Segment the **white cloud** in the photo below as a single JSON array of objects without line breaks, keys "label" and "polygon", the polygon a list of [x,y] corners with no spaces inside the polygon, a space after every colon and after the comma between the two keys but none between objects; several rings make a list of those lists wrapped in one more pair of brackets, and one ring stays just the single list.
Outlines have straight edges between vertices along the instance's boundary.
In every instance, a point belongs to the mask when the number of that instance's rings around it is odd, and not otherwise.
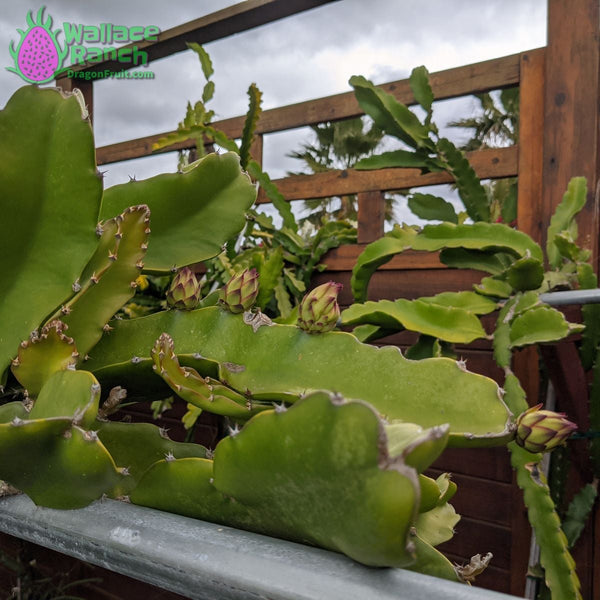
[{"label": "white cloud", "polygon": [[[546,0],[491,0],[476,3],[471,0],[369,0],[343,0],[207,45],[215,66],[216,95],[212,107],[223,117],[243,114],[246,109],[246,88],[254,81],[263,90],[264,107],[273,107],[349,90],[347,79],[354,74],[364,74],[379,83],[405,77],[415,65],[424,64],[433,71],[505,55],[545,44]],[[195,55],[188,51],[153,63],[150,67],[157,75],[154,81],[114,80],[95,84],[95,132],[100,145],[173,129],[183,115],[186,101],[199,99],[204,82]],[[164,2],[160,0],[105,0],[101,3],[47,0],[47,11],[57,22],[68,21],[96,24],[108,21],[127,25],[156,24],[165,29],[235,3],[230,0]],[[9,40],[17,38],[16,28],[25,26],[25,13],[33,7],[29,0],[3,1],[0,22],[0,64],[10,65]],[[126,180],[129,173],[141,178],[154,173],[169,161],[174,167],[176,158],[162,157],[109,166],[109,181]],[[273,137],[266,151],[274,170],[279,174],[292,167],[282,155],[298,146],[298,134],[291,133]],[[4,104],[8,98],[22,83],[16,75],[3,70],[0,74],[0,106]],[[455,118],[448,109],[440,109],[441,120]],[[452,106],[456,109],[471,106],[464,102]],[[294,145],[285,149],[285,142]]]}]

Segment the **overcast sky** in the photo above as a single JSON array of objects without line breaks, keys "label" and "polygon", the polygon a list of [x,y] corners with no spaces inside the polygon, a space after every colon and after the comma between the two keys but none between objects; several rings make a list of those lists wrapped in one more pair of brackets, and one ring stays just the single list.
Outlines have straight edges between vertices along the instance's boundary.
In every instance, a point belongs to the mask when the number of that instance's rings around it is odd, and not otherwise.
[{"label": "overcast sky", "polygon": [[[546,41],[546,0],[341,0],[207,45],[215,68],[216,95],[211,105],[220,118],[246,113],[246,89],[255,81],[263,93],[263,108],[269,108],[350,90],[347,81],[351,75],[361,74],[379,83],[407,77],[413,67],[423,64],[434,71],[494,58],[545,45]],[[190,50],[152,63],[150,68],[155,74],[155,80],[106,80],[94,85],[94,126],[97,146],[174,129],[182,118],[187,100],[199,100],[204,82],[196,56]],[[47,11],[54,19],[55,27],[64,22],[94,25],[107,22],[125,25],[157,25],[164,30],[235,3],[229,0],[85,0],[46,0]],[[42,4],[21,0],[0,0],[0,54],[2,64],[10,67],[12,59],[8,50],[10,41],[18,42],[17,28],[26,29],[26,11],[36,12]],[[297,147],[309,132],[297,130],[267,137],[265,141],[265,167],[273,177],[280,177],[289,169],[299,169],[297,162],[283,156]],[[111,185],[126,180],[131,174],[140,179],[162,171],[176,169],[176,155],[170,154],[108,166],[107,183]],[[470,101],[448,101],[436,108],[436,121],[442,125],[473,110],[476,105]],[[10,96],[24,82],[16,75],[3,69],[0,73],[0,106],[4,105]]]}]

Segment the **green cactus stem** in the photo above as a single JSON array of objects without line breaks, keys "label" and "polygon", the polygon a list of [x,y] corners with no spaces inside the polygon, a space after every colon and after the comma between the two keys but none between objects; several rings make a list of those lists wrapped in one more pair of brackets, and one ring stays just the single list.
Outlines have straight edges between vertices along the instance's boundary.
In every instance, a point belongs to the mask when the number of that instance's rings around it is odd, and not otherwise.
[{"label": "green cactus stem", "polygon": [[448,443],[450,430],[448,424],[425,429],[413,423],[403,422],[393,422],[385,425],[389,451],[395,455],[401,453],[408,464],[421,472],[425,471],[441,454]]},{"label": "green cactus stem", "polygon": [[28,418],[30,407],[27,407],[24,402],[18,401],[14,401],[1,405],[0,406],[0,423],[7,423],[11,421],[16,417],[19,419],[24,420]]},{"label": "green cactus stem", "polygon": [[409,570],[436,577],[458,582],[461,581],[455,568],[449,560],[439,551],[430,544],[424,541],[415,530],[415,535],[414,540],[417,559],[415,563],[407,568]]},{"label": "green cactus stem", "polygon": [[150,468],[130,495],[132,502],[274,536],[319,546],[343,553],[362,563],[375,566],[408,566],[414,559],[414,545],[411,530],[417,516],[419,489],[415,470],[405,465],[402,458],[389,455],[381,420],[371,408],[360,402],[345,402],[340,397],[317,393],[304,399],[286,411],[267,411],[248,422],[241,431],[221,441],[215,450],[214,461],[193,458],[160,461]]},{"label": "green cactus stem", "polygon": [[[92,274],[90,278],[92,285],[85,287],[69,306],[69,312],[61,318],[69,327],[69,333],[74,339],[80,354],[80,362],[84,360],[86,355],[102,336],[109,319],[133,296],[137,285],[135,281],[143,266],[142,262],[148,246],[150,214],[148,208],[144,205],[127,208],[120,216],[115,218],[117,228],[114,236],[118,242],[115,254],[111,255],[110,264],[101,274]],[[107,235],[111,235],[114,227],[106,227]]]},{"label": "green cactus stem", "polygon": [[342,284],[331,281],[315,288],[310,292],[304,296],[299,306],[298,315],[298,327],[309,333],[323,333],[334,329],[340,316],[340,311],[337,299],[338,294],[342,287]]},{"label": "green cactus stem", "polygon": [[127,495],[134,489],[142,476],[152,465],[168,456],[178,459],[190,457],[203,458],[207,457],[207,450],[203,445],[192,443],[180,443],[170,440],[166,430],[148,423],[136,423],[114,422],[107,421],[95,425],[98,437],[113,458],[116,463],[127,467],[129,476],[121,479],[116,487],[106,493],[112,497],[119,497]]},{"label": "green cactus stem", "polygon": [[41,390],[29,415],[29,419],[44,419],[56,417],[70,417],[76,425],[80,425],[86,430],[94,424],[98,410],[100,395],[100,385],[94,376],[86,371],[65,370],[57,372],[50,377]]},{"label": "green cactus stem", "polygon": [[[390,420],[397,419],[418,424],[425,428],[448,423],[450,427],[449,445],[500,445],[513,438],[513,427],[499,388],[491,379],[468,372],[464,363],[445,358],[435,358],[418,361],[406,360],[396,348],[377,348],[361,343],[351,334],[338,331],[309,336],[294,326],[274,324],[255,330],[245,323],[242,315],[233,315],[216,307],[209,307],[193,311],[168,311],[133,320],[115,321],[113,331],[98,344],[88,365],[106,388],[121,384],[134,396],[147,391],[152,382],[150,350],[159,336],[166,331],[175,340],[180,363],[193,367],[202,375],[216,378],[240,394],[248,393],[258,401],[292,402],[307,393],[318,390],[337,391],[345,396],[367,401]],[[456,402],[459,397],[477,397],[477,404]]]},{"label": "green cactus stem", "polygon": [[145,261],[145,269],[150,272],[164,274],[178,268],[212,258],[221,252],[223,244],[241,231],[246,224],[245,213],[255,201],[257,192],[249,177],[241,170],[238,155],[229,152],[221,155],[210,154],[191,165],[185,173],[162,174],[143,181],[132,181],[106,189],[103,197],[100,218],[106,220],[115,217],[128,207],[143,204],[148,206],[152,214],[152,239]]},{"label": "green cactus stem", "polygon": [[40,89],[35,86],[24,86],[15,93],[0,113],[0,196],[3,206],[0,228],[0,285],[3,293],[0,308],[0,378],[16,355],[19,344],[67,299],[72,295],[72,286],[93,253],[97,242],[94,232],[102,193],[102,183],[96,171],[94,141],[89,121],[84,118],[76,96],[64,96],[54,88]]},{"label": "green cactus stem", "polygon": [[415,300],[398,299],[394,301],[382,300],[375,302],[369,301],[364,304],[354,304],[342,312],[342,325],[355,325],[368,324],[380,326],[385,331],[400,331],[405,329],[418,332],[453,343],[468,343],[480,338],[484,338],[486,334],[476,314],[462,308],[441,305],[421,299]]},{"label": "green cactus stem", "polygon": [[174,342],[169,335],[163,333],[156,342],[151,352],[154,362],[153,368],[177,395],[189,403],[203,410],[235,419],[246,420],[255,414],[267,408],[271,408],[271,404],[253,403],[251,398],[246,397],[223,385],[218,381],[200,376],[197,371],[189,367],[181,367],[174,350]]},{"label": "green cactus stem", "polygon": [[124,475],[115,465],[110,455],[94,434],[72,425],[72,418],[51,417],[34,420],[23,420],[16,418],[9,423],[0,424],[0,479],[8,482],[27,494],[36,504],[53,508],[69,509],[84,507],[116,486]]},{"label": "green cactus stem", "polygon": [[63,322],[55,320],[30,335],[30,339],[21,343],[15,360],[13,360],[11,369],[14,376],[27,391],[30,396],[37,396],[45,383],[54,373],[74,366],[79,356],[73,340],[63,332],[68,328]]},{"label": "green cactus stem", "polygon": [[[534,454],[519,446],[514,441],[508,445],[511,456],[511,463],[517,474],[517,483],[523,492],[529,520],[535,533],[537,542],[540,548],[540,561],[544,571],[546,584],[551,591],[553,600],[581,600],[580,585],[575,569],[575,563],[568,549],[567,539],[561,528],[561,524],[551,497],[546,478],[540,467],[541,454]],[[505,384],[506,400],[511,410],[517,415],[528,409],[525,394],[517,378],[508,370]]]},{"label": "green cactus stem", "polygon": [[259,292],[258,271],[254,269],[247,269],[239,273],[235,274],[221,290],[219,296],[219,303],[222,307],[235,314],[241,313],[250,310],[255,302]]},{"label": "green cactus stem", "polygon": [[5,422],[6,413],[0,421],[0,448],[0,479],[8,482],[29,495],[37,505],[66,509],[83,507],[118,486],[127,475],[126,470],[118,468],[110,454],[99,440],[95,431],[88,430],[95,422],[100,394],[100,386],[92,374],[85,371],[63,370],[53,374],[42,388],[30,412],[23,416],[23,403],[11,403],[10,412],[15,413],[11,421]]}]

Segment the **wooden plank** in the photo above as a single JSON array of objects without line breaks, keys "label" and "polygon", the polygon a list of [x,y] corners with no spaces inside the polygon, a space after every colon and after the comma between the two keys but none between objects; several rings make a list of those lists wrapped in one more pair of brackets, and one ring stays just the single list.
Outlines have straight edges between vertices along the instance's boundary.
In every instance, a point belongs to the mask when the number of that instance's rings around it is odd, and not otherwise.
[{"label": "wooden plank", "polygon": [[[437,547],[442,553],[446,552],[460,556],[469,557],[477,553],[484,554],[488,552],[493,552],[493,563],[496,568],[510,569],[510,528],[467,517],[462,517],[455,528],[456,533],[452,539]],[[485,501],[493,500],[490,495]]]},{"label": "wooden plank", "polygon": [[[590,430],[589,405],[589,395],[586,374],[580,362],[578,351],[573,341],[562,341],[555,344],[544,344],[540,346],[543,359],[556,392],[557,400],[557,410],[567,413],[568,417],[577,424],[580,431],[586,431]],[[576,490],[592,479],[592,468],[589,453],[588,441],[582,439],[570,440],[569,446],[572,455],[571,474]]]},{"label": "wooden plank", "polygon": [[[406,298],[411,299],[423,296],[430,296],[445,291],[458,291],[470,289],[474,281],[479,281],[480,275],[473,271],[467,271],[459,272],[448,269],[430,269],[425,271],[421,270],[409,270],[379,271],[374,274],[370,282],[368,300]],[[353,300],[350,285],[351,271],[333,271],[327,270],[322,273],[315,273],[311,285],[316,286],[331,280],[338,282],[344,286],[340,294],[340,305],[348,306]]]},{"label": "wooden plank", "polygon": [[516,480],[516,475],[513,473],[513,484],[511,488],[510,504],[512,517],[510,524],[511,531],[510,554],[510,575],[509,579],[510,585],[510,593],[520,597],[524,595],[527,575],[532,533],[523,499],[523,493],[517,485]]},{"label": "wooden plank", "polygon": [[[438,253],[407,250],[402,253],[397,255],[390,261],[379,267],[381,271],[398,270],[429,269],[446,269],[447,267],[440,262],[438,257]],[[356,263],[358,257],[364,250],[367,244],[361,244],[343,245],[329,251],[320,262],[327,265],[327,271],[351,271]]]},{"label": "wooden plank", "polygon": [[385,201],[383,193],[379,191],[367,191],[358,194],[358,212],[357,239],[359,243],[368,243],[376,240],[383,236],[384,232],[385,210]]},{"label": "wooden plank", "polygon": [[575,176],[585,176],[588,181],[588,194],[587,203],[579,218],[580,241],[593,251],[594,265],[598,265],[599,198],[597,193],[599,154],[599,109],[600,53],[598,25],[600,18],[600,6],[598,0],[548,0],[548,44],[546,54],[545,84],[544,167],[543,173],[544,195],[543,228],[544,232],[556,206],[560,201],[571,178]]},{"label": "wooden plank", "polygon": [[[508,483],[491,481],[467,475],[452,473],[452,479],[457,485],[457,492],[451,501],[457,512],[463,516],[503,526],[509,526],[511,522],[511,493],[512,485]],[[425,474],[434,478],[445,472],[438,469],[428,469]],[[494,499],[491,503],[481,501],[482,494]]]},{"label": "wooden plank", "polygon": [[[444,99],[496,89],[519,84],[519,54],[509,56],[442,71],[431,74],[431,83],[436,99]],[[257,133],[270,133],[328,121],[354,117],[363,114],[352,91],[263,111],[257,126]],[[97,148],[98,165],[146,156],[152,154],[152,144],[171,132],[165,132]],[[380,86],[402,102],[408,104],[414,103],[414,98],[407,79],[384,84]],[[214,125],[231,137],[236,139],[241,136],[245,116],[240,116],[214,122]],[[193,142],[183,142],[161,152],[180,150],[193,146]]]},{"label": "wooden plank", "polygon": [[262,166],[263,162],[263,155],[264,143],[263,136],[259,134],[255,136],[255,137],[250,148],[250,154],[251,158],[255,160],[258,164]]},{"label": "wooden plank", "polygon": [[[448,183],[453,181],[452,177],[444,172],[421,174],[420,169],[396,168],[390,168],[371,171],[360,171],[352,169],[331,171],[309,175],[296,175],[273,181],[287,200],[310,199],[357,193],[375,190],[388,191]],[[509,177],[517,175],[518,153],[518,146],[480,150],[466,154],[480,179]],[[261,189],[257,203],[269,203],[268,199]]]},{"label": "wooden plank", "polygon": [[472,450],[465,448],[449,448],[433,463],[433,468],[454,473],[460,473],[483,479],[508,483],[512,482],[512,471],[508,454],[506,448],[476,448]]},{"label": "wooden plank", "polygon": [[[136,47],[147,54],[149,62],[187,50],[186,42],[194,42],[204,44],[236,34],[337,0],[247,0],[161,32],[157,37],[157,41],[151,42],[145,41],[128,43],[124,48]],[[68,67],[77,72],[95,72],[107,70],[118,71],[133,68],[137,65],[123,63],[113,60],[105,60]]]},{"label": "wooden plank", "polygon": [[542,243],[542,215],[543,197],[542,192],[544,113],[544,95],[545,51],[542,49],[521,54],[520,71],[519,141],[518,172],[518,228],[532,237],[538,243]]}]

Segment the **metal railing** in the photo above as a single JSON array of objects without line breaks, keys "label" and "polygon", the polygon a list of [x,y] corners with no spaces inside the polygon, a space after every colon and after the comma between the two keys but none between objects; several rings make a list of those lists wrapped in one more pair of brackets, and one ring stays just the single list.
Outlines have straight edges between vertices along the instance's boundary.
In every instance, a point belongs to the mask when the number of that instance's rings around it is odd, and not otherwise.
[{"label": "metal railing", "polygon": [[38,507],[25,495],[0,498],[0,531],[196,600],[421,600],[501,600],[515,597],[399,569],[365,567],[342,555],[316,548],[112,500],[98,501],[85,508],[76,510],[57,510]]}]

